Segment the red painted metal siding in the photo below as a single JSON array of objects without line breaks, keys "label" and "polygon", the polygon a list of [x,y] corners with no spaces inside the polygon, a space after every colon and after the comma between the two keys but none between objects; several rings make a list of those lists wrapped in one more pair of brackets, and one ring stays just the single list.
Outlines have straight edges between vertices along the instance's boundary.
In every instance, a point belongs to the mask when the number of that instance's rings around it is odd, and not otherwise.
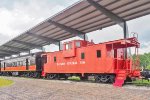
[{"label": "red painted metal siding", "polygon": [[3,71],[36,71],[36,65],[31,65],[33,66],[29,66],[29,70],[26,70],[26,66],[22,66],[12,67],[7,67],[6,65],[5,70],[3,69],[5,68],[1,68],[2,73]]},{"label": "red painted metal siding", "polygon": [[[72,57],[68,57],[64,56],[64,53],[68,54],[69,56],[68,50],[64,52],[65,51],[63,51],[51,53],[47,53],[48,60],[47,64],[44,65],[44,72],[49,73],[114,73],[114,59],[110,58],[109,59],[106,55],[106,45],[102,44],[96,44],[98,45],[93,45],[85,47],[77,48],[75,50],[76,56]],[[99,58],[97,58],[97,50],[100,50],[101,52],[101,57]],[[84,53],[85,55],[85,59],[81,59],[81,53]],[[54,57],[56,57],[56,62],[54,62]]]}]

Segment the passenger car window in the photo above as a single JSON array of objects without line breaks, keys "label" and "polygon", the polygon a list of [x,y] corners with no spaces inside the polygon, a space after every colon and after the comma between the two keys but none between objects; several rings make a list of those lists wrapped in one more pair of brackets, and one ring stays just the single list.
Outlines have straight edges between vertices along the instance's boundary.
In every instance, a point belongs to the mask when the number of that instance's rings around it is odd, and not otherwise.
[{"label": "passenger car window", "polygon": [[24,61],[23,62],[23,66],[26,66],[26,63],[28,62]]},{"label": "passenger car window", "polygon": [[30,61],[30,65],[35,65],[35,59],[31,59]]},{"label": "passenger car window", "polygon": [[23,61],[20,61],[20,66],[23,66]]}]

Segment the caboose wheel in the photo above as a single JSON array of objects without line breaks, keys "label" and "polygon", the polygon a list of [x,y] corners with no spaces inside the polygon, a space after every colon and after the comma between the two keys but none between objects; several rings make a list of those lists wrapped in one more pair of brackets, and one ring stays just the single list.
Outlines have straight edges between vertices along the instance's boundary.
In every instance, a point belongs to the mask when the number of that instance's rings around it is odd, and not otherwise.
[{"label": "caboose wheel", "polygon": [[114,83],[115,81],[115,76],[113,75],[111,75],[109,81],[110,83]]},{"label": "caboose wheel", "polygon": [[101,75],[100,81],[104,83],[107,83],[110,77],[111,76],[105,75]]},{"label": "caboose wheel", "polygon": [[55,74],[47,74],[47,79],[55,79],[57,75]]},{"label": "caboose wheel", "polygon": [[95,82],[100,83],[100,82],[105,83],[107,83],[110,79],[110,75],[96,75],[95,78]]},{"label": "caboose wheel", "polygon": [[88,76],[83,76],[85,77],[80,76],[80,80],[85,81],[89,80],[88,79]]},{"label": "caboose wheel", "polygon": [[95,78],[95,82],[100,83],[101,81],[101,77],[98,75],[96,75]]}]

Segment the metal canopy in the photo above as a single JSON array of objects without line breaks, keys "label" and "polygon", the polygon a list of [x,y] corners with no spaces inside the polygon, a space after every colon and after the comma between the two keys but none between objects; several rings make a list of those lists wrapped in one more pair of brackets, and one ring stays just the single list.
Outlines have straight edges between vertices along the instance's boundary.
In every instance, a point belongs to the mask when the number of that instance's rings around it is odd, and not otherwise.
[{"label": "metal canopy", "polygon": [[83,35],[87,33],[107,27],[115,24],[119,24],[124,30],[124,38],[128,37],[127,36],[127,30],[126,21],[134,19],[145,15],[150,14],[150,1],[148,0],[83,0],[79,2],[59,13],[46,20],[15,38],[6,43],[1,46],[0,47],[0,56],[8,55],[7,53],[1,52],[1,51],[5,51],[11,53],[8,51],[12,51],[13,53],[19,50],[21,52],[25,50],[30,50],[35,48],[39,46],[41,47],[42,46],[57,42],[76,36]]}]

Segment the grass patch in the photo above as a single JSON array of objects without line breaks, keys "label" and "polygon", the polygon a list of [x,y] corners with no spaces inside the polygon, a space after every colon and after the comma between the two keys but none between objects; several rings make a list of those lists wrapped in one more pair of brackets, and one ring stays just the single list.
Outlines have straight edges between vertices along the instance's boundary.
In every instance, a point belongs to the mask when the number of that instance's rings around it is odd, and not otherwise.
[{"label": "grass patch", "polygon": [[69,77],[68,79],[74,81],[80,81],[80,78],[76,76],[71,76],[73,77]]},{"label": "grass patch", "polygon": [[12,80],[8,80],[3,78],[0,78],[0,87],[8,86],[12,84],[14,82]]},{"label": "grass patch", "polygon": [[143,79],[138,79],[140,80],[133,81],[133,85],[134,84],[137,86],[146,86],[150,87],[150,79],[149,81],[144,79],[142,80]]}]

